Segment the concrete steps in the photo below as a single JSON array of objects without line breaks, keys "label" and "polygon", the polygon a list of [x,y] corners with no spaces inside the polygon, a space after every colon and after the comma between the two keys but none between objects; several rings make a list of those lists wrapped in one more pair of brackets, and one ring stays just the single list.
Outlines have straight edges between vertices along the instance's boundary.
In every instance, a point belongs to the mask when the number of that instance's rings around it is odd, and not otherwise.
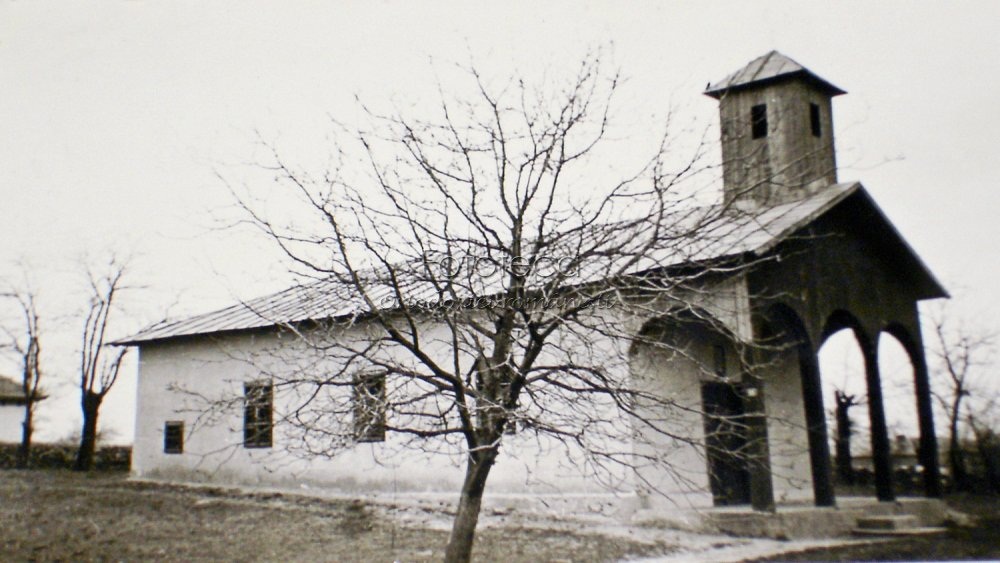
[{"label": "concrete steps", "polygon": [[[937,527],[948,519],[948,510],[945,504],[937,499],[905,497],[893,502],[880,502],[869,498],[846,497],[839,499],[836,507],[817,507],[806,504],[778,506],[775,513],[758,512],[746,507],[730,507],[702,510],[688,522],[675,523],[674,527],[686,526],[695,529],[744,537],[765,537],[781,539],[806,539],[855,537],[892,536],[939,533],[945,529]],[[905,517],[899,520],[868,520],[874,517],[896,517]],[[677,511],[668,517],[672,521],[677,520],[684,511]]]},{"label": "concrete steps", "polygon": [[877,515],[858,517],[856,526],[852,531],[853,535],[872,536],[906,536],[931,535],[945,532],[947,528],[921,526],[917,517],[911,514],[897,514],[893,515]]}]

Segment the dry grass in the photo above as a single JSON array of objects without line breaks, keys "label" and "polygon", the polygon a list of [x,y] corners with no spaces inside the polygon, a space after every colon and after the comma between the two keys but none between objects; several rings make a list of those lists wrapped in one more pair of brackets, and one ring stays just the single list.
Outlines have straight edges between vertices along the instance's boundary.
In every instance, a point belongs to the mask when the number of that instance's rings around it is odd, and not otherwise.
[{"label": "dry grass", "polygon": [[[223,489],[193,488],[128,482],[122,474],[78,474],[62,471],[1,471],[0,476],[0,552],[4,561],[105,560],[148,560],[171,561],[212,560],[269,561],[440,561],[447,537],[444,531],[403,527],[358,501],[318,499],[270,494],[246,494]],[[589,534],[512,526],[483,529],[477,539],[475,558],[482,561],[610,561],[627,557],[663,553],[667,546]]]}]

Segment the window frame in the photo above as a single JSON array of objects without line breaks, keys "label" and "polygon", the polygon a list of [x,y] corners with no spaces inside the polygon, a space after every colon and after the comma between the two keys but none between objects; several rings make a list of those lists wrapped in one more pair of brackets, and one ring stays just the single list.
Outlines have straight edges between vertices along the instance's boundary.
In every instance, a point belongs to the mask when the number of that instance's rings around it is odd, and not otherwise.
[{"label": "window frame", "polygon": [[244,411],[243,442],[244,448],[250,449],[273,448],[273,406],[274,384],[269,381],[253,381],[244,383]]},{"label": "window frame", "polygon": [[767,103],[752,105],[750,111],[751,139],[767,138],[768,134],[768,126]]},{"label": "window frame", "polygon": [[[163,453],[172,455],[184,453],[184,421],[176,420],[164,421],[163,439],[164,437],[163,448]],[[171,440],[172,435],[176,440]]]},{"label": "window frame", "polygon": [[386,435],[386,387],[387,371],[365,371],[356,375],[353,382],[353,434],[356,442],[363,443],[384,442]]},{"label": "window frame", "polygon": [[810,102],[809,105],[810,125],[810,129],[813,136],[818,138],[822,136],[822,126],[820,105]]},{"label": "window frame", "polygon": [[726,346],[720,343],[713,344],[713,371],[715,376],[721,379],[728,379],[727,366],[728,360]]}]

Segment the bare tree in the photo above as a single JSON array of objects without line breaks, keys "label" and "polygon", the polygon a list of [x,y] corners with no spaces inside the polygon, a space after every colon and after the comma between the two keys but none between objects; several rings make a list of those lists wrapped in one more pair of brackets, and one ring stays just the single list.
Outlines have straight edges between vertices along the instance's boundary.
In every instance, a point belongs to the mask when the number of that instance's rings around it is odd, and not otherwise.
[{"label": "bare tree", "polygon": [[21,321],[18,329],[12,330],[6,327],[2,328],[8,339],[8,345],[18,357],[21,368],[21,389],[23,394],[24,416],[22,423],[22,435],[16,458],[16,468],[28,468],[34,424],[35,407],[37,402],[44,398],[41,390],[42,372],[40,360],[41,350],[40,340],[41,336],[40,319],[36,302],[37,293],[26,284],[25,288],[12,290],[4,293],[0,293],[0,297],[8,298],[16,304]]},{"label": "bare tree", "polygon": [[[975,395],[985,392],[978,380],[983,366],[987,365],[992,356],[995,344],[995,335],[987,331],[974,331],[949,319],[944,308],[935,315],[932,321],[933,325],[934,345],[930,348],[937,364],[937,372],[941,374],[937,379],[938,384],[932,390],[933,396],[946,416],[950,442],[948,456],[954,484],[958,490],[967,490],[971,484],[963,449],[963,427],[965,422],[974,420],[975,412],[966,412],[970,408],[969,403],[974,400]],[[979,410],[972,406],[973,411]]]},{"label": "bare tree", "polygon": [[81,334],[80,371],[79,382],[83,420],[79,447],[74,466],[76,471],[90,471],[93,467],[96,448],[99,412],[103,401],[116,382],[127,348],[111,348],[107,343],[106,336],[110,318],[117,305],[117,299],[124,288],[126,264],[113,256],[98,274],[88,268],[87,273],[90,297]]},{"label": "bare tree", "polygon": [[[636,434],[693,445],[705,417],[723,416],[654,390],[654,381],[629,371],[639,349],[669,360],[689,361],[710,378],[726,383],[725,358],[706,361],[693,351],[696,344],[669,331],[670,326],[698,324],[732,344],[732,332],[702,308],[710,292],[754,264],[731,258],[745,237],[761,226],[730,205],[694,206],[697,190],[717,179],[718,169],[702,164],[705,140],[682,153],[665,133],[632,172],[608,174],[608,161],[624,154],[607,151],[619,142],[610,113],[620,77],[603,71],[598,57],[586,59],[569,82],[537,90],[516,78],[494,89],[472,68],[466,76],[473,92],[465,97],[443,93],[436,115],[426,120],[366,109],[369,120],[360,130],[339,125],[330,167],[318,175],[296,169],[270,145],[264,167],[273,183],[229,186],[250,222],[275,242],[306,281],[288,293],[319,322],[284,324],[303,344],[283,358],[282,369],[263,369],[279,391],[294,399],[281,421],[292,428],[302,453],[332,456],[345,447],[390,433],[403,437],[407,447],[463,452],[466,470],[445,560],[469,560],[484,490],[503,443],[515,432],[527,432],[583,454],[567,456],[594,473],[643,475],[643,467],[671,465],[662,453],[631,448]],[[301,214],[283,218],[267,202],[298,203]],[[745,418],[715,425],[731,433],[746,431]],[[246,304],[264,319],[278,315],[269,305]],[[701,448],[734,441],[728,436],[696,444]],[[738,349],[727,361],[742,362],[749,355]]]},{"label": "bare tree", "polygon": [[850,408],[860,404],[855,395],[850,395],[838,389],[834,391],[835,401],[836,438],[835,442],[836,448],[835,454],[837,474],[842,483],[849,485],[854,484],[854,474],[852,462],[851,439],[853,432],[853,423],[850,417]]}]

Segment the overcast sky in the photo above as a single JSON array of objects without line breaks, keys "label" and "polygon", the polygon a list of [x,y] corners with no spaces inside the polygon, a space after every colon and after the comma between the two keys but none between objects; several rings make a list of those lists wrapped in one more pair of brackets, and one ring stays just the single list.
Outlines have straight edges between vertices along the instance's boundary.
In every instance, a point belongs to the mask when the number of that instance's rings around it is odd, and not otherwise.
[{"label": "overcast sky", "polygon": [[[1000,41],[996,34],[1000,5],[993,2],[939,4],[900,2],[777,3],[505,2],[343,2],[33,2],[0,3],[0,277],[13,276],[15,260],[27,258],[57,326],[69,322],[80,256],[115,248],[135,254],[134,279],[149,289],[130,321],[135,324],[179,295],[176,312],[196,313],[274,288],[280,269],[258,241],[214,230],[210,212],[225,208],[230,199],[214,172],[250,159],[256,129],[294,149],[321,139],[328,116],[355,116],[354,95],[404,104],[432,103],[442,63],[474,61],[486,76],[499,77],[542,69],[568,69],[594,47],[604,47],[629,79],[626,98],[638,113],[671,107],[692,124],[712,124],[717,102],[701,95],[704,86],[775,48],[850,93],[833,102],[841,180],[860,180],[920,255],[958,299],[957,309],[976,323],[994,327],[1000,301],[998,196],[1000,100]],[[40,433],[44,439],[68,435],[79,416],[72,387],[54,385]],[[104,422],[126,441],[130,439],[135,370],[133,363],[106,410]],[[74,374],[73,340],[61,334],[46,349],[48,366],[65,380]],[[0,364],[0,372],[15,373],[10,362]]]}]

